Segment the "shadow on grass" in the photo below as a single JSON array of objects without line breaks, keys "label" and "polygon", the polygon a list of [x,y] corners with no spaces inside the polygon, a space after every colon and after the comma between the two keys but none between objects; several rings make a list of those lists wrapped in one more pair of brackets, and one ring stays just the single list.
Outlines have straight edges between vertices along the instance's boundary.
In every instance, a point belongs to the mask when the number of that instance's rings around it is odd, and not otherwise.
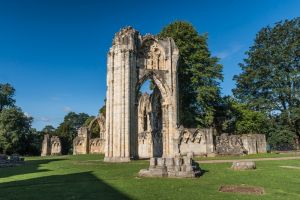
[{"label": "shadow on grass", "polygon": [[30,200],[41,199],[46,200],[61,199],[68,200],[87,199],[91,200],[96,199],[119,199],[126,200],[131,198],[121,192],[110,186],[95,176],[90,172],[84,172],[82,173],[78,173],[63,175],[56,175],[31,179],[27,180],[9,182],[0,184],[0,200],[10,200],[15,199]]},{"label": "shadow on grass", "polygon": [[51,171],[47,169],[38,169],[41,165],[56,161],[61,161],[64,159],[44,159],[42,160],[33,160],[25,161],[25,164],[20,166],[8,167],[4,168],[0,168],[0,178],[4,178],[16,175],[32,173]]}]

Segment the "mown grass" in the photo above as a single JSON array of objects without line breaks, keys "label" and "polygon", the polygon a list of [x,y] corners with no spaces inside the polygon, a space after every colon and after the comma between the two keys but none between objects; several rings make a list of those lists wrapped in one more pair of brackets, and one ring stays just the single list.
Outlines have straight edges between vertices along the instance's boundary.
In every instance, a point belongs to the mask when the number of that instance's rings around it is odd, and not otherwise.
[{"label": "mown grass", "polygon": [[[230,163],[212,164],[201,164],[201,168],[206,171],[199,179],[174,179],[152,178],[137,178],[137,171],[148,166],[148,161],[133,161],[129,163],[117,164],[103,162],[103,156],[97,155],[80,155],[78,156],[67,156],[39,158],[27,158],[26,165],[12,168],[0,168],[0,200],[7,200],[14,199],[31,200],[40,199],[44,200],[63,199],[73,200],[80,199],[157,199],[200,199],[207,200],[211,199],[222,200],[230,199],[249,200],[257,199],[280,200],[278,199],[293,200],[300,199],[300,169],[287,169],[279,166],[296,166],[300,167],[300,160],[276,161],[261,161],[257,162],[257,170],[251,171],[232,171],[230,168]],[[219,187],[227,184],[259,186],[265,188],[266,194],[261,196],[224,193],[217,192]]]}]

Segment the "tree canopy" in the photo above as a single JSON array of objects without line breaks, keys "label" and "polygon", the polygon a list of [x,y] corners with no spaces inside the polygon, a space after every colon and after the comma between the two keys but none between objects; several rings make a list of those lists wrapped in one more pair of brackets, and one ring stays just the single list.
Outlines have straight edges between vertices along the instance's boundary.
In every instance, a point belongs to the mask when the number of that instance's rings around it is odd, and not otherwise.
[{"label": "tree canopy", "polygon": [[208,48],[207,39],[207,34],[200,35],[189,22],[176,21],[163,28],[161,32],[157,35],[160,37],[172,37],[179,49],[178,73],[179,91],[179,109],[180,123],[187,127],[193,127],[197,126],[206,127],[213,125],[214,117],[215,107],[220,96],[220,82],[223,78],[222,71],[222,66],[218,62],[218,58],[212,56]]},{"label": "tree canopy", "polygon": [[15,102],[14,96],[15,90],[10,84],[6,83],[7,84],[1,84],[0,82],[0,112],[6,107],[10,107],[14,106]]},{"label": "tree canopy", "polygon": [[17,153],[22,154],[26,153],[26,146],[30,144],[27,143],[27,139],[31,132],[31,124],[33,119],[31,117],[27,117],[22,111],[20,108],[7,108],[9,109],[5,109],[0,112],[0,152],[11,154],[12,153]]},{"label": "tree canopy", "polygon": [[71,153],[72,150],[73,140],[76,137],[77,133],[77,129],[78,129],[85,124],[86,120],[90,117],[89,115],[85,113],[80,113],[70,112],[64,117],[64,121],[57,127],[56,134],[60,137],[62,144],[62,153],[65,154]]},{"label": "tree canopy", "polygon": [[294,19],[282,21],[277,23],[273,26],[268,26],[260,30],[256,36],[254,43],[246,53],[247,57],[240,65],[242,70],[241,74],[234,76],[236,83],[236,87],[233,91],[234,96],[239,100],[244,103],[252,109],[268,114],[273,123],[273,127],[276,127],[274,134],[284,135],[282,131],[292,133],[297,136],[298,140],[300,136],[300,119],[299,115],[300,99],[300,17]]}]

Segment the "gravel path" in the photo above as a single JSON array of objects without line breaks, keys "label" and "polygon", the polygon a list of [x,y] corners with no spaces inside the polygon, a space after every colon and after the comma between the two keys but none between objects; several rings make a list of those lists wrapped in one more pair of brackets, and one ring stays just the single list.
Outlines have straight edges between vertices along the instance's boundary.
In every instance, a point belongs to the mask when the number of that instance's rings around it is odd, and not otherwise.
[{"label": "gravel path", "polygon": [[268,161],[285,160],[293,160],[300,159],[300,156],[292,156],[294,157],[289,157],[273,158],[263,158],[247,159],[238,159],[234,160],[236,159],[228,160],[209,160],[195,161],[201,164],[202,163],[229,163],[239,161]]}]

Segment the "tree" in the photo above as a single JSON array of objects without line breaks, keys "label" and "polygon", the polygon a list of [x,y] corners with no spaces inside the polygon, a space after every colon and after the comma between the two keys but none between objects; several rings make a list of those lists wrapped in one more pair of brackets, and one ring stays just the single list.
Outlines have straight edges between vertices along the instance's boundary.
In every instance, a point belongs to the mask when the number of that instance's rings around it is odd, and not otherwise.
[{"label": "tree", "polygon": [[101,114],[105,116],[106,114],[106,99],[104,100],[104,104],[99,110],[99,115],[101,115]]},{"label": "tree", "polygon": [[26,149],[28,145],[27,140],[28,135],[31,133],[31,124],[33,119],[31,117],[27,117],[22,111],[20,108],[9,108],[5,109],[0,112],[0,152],[9,154],[13,153],[26,154]]},{"label": "tree", "polygon": [[40,131],[44,134],[55,135],[56,131],[56,129],[51,125],[47,125]]},{"label": "tree", "polygon": [[162,30],[157,36],[162,38],[167,37],[172,37],[179,49],[178,73],[179,91],[179,109],[180,123],[187,127],[199,126],[206,127],[213,125],[213,118],[217,102],[220,95],[220,89],[219,82],[223,79],[222,70],[222,65],[218,64],[218,58],[212,57],[207,45],[207,34],[199,35],[193,26],[187,22],[176,21],[165,27]]},{"label": "tree", "polygon": [[256,111],[249,109],[247,105],[239,102],[233,98],[229,96],[225,96],[222,100],[219,105],[216,121],[219,123],[217,127],[220,132],[224,132],[232,134],[243,134],[262,133],[264,134],[268,132],[269,129],[267,116],[263,112]]},{"label": "tree", "polygon": [[300,48],[300,17],[297,18],[276,23],[273,27],[268,26],[260,30],[256,36],[253,46],[246,52],[247,58],[240,65],[242,70],[241,74],[234,76],[234,80],[236,81],[236,88],[233,90],[234,96],[242,102],[247,104],[251,108],[255,110],[267,113],[272,119],[278,116],[281,118],[285,118],[285,123],[289,128],[299,139],[300,135],[299,128],[299,112],[295,110],[300,107]]},{"label": "tree", "polygon": [[[97,121],[96,121],[92,124],[91,129],[91,138],[96,138],[100,136],[100,129],[99,125]],[[86,126],[86,127],[90,126],[90,124],[95,118],[95,116],[91,116],[85,121],[84,126]]]},{"label": "tree", "polygon": [[85,122],[89,117],[89,115],[85,113],[80,113],[78,114],[74,112],[70,112],[64,117],[64,121],[58,126],[57,130],[57,134],[60,138],[62,143],[62,153],[65,154],[71,153],[73,143],[73,139],[75,138],[77,134],[77,130],[82,126],[83,126]]},{"label": "tree", "polygon": [[6,107],[13,107],[15,103],[15,99],[13,99],[13,98],[15,91],[15,90],[10,84],[6,83],[7,84],[0,84],[0,112]]},{"label": "tree", "polygon": [[22,154],[25,155],[32,155],[36,156],[41,155],[42,142],[43,138],[43,134],[35,129],[34,128],[30,128],[30,130],[26,137],[25,153]]}]

